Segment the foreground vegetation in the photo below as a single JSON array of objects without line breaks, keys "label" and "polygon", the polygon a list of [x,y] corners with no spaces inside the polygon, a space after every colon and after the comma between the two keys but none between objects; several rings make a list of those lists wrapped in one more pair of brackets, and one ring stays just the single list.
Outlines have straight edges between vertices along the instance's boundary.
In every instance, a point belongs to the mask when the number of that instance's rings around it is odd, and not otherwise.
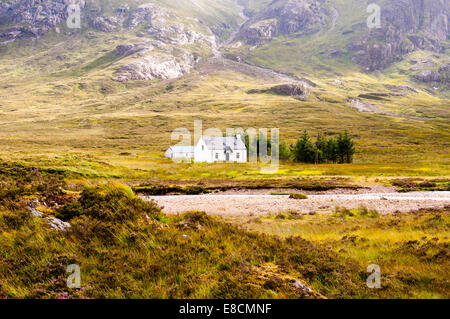
[{"label": "foreground vegetation", "polygon": [[[33,218],[27,211],[25,201],[16,202],[16,196],[29,192],[18,184],[4,191],[1,198],[0,215],[0,296],[7,298],[281,298],[320,297],[319,293],[298,288],[294,283],[304,281],[304,274],[310,273],[312,267],[317,270],[317,275],[308,275],[308,281],[319,283],[326,291],[335,286],[353,287],[350,294],[364,294],[364,288],[359,283],[359,269],[352,265],[343,267],[336,263],[334,255],[330,251],[321,249],[300,238],[293,238],[288,241],[269,236],[246,232],[231,224],[212,219],[202,213],[189,213],[183,216],[165,217],[154,204],[145,202],[135,197],[129,188],[120,184],[108,184],[93,188],[85,188],[77,198],[68,199],[67,204],[55,209],[59,197],[49,210],[73,225],[68,232],[51,231],[41,219]],[[82,270],[82,289],[71,290],[66,287],[66,267],[70,264],[79,264]],[[55,184],[40,184],[42,202],[48,200],[47,189],[51,189]],[[330,296],[345,297],[349,292],[336,292]],[[326,269],[335,269],[338,273],[328,273]]]},{"label": "foreground vegetation", "polygon": [[[351,211],[346,209],[337,209],[334,214],[319,214],[300,216],[295,211],[280,213],[262,218],[249,218],[245,226],[249,231],[287,238],[299,236],[312,243],[331,250],[343,264],[356,263],[363,268],[375,263],[381,267],[381,289],[376,289],[371,292],[370,298],[388,297],[393,298],[449,298],[450,292],[448,279],[450,274],[450,207],[443,210],[424,210],[385,216],[381,216],[375,211],[371,211],[362,207]],[[243,224],[241,220],[236,222]]]},{"label": "foreground vegetation", "polygon": [[[251,219],[246,223],[213,218],[199,212],[193,212],[178,216],[165,216],[155,204],[140,200],[127,185],[111,182],[98,185],[92,182],[65,182],[65,171],[31,170],[27,168],[3,167],[0,171],[0,297],[5,298],[324,298],[427,298],[448,298],[449,250],[449,210],[427,211],[381,217],[377,213],[362,209],[355,211],[340,210],[333,216],[299,216],[292,212],[281,213],[274,218]],[[38,209],[48,216],[55,216],[71,223],[71,228],[67,232],[52,230],[44,219],[32,217],[27,206],[34,200],[39,200]],[[382,288],[374,290],[366,287],[366,268],[371,262],[382,266]],[[66,266],[77,263],[81,268],[81,289],[69,289],[66,285]]]}]

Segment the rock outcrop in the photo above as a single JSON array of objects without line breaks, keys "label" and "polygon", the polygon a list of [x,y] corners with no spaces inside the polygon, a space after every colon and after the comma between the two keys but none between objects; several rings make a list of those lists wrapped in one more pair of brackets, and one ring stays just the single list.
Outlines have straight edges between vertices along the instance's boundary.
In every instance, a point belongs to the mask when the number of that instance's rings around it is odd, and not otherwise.
[{"label": "rock outcrop", "polygon": [[50,227],[51,228],[58,231],[65,231],[70,230],[71,226],[70,224],[59,219],[51,216],[47,216],[43,213],[38,210],[37,208],[39,204],[39,200],[33,200],[28,203],[28,209],[31,215],[38,218],[42,218]]},{"label": "rock outcrop", "polygon": [[10,24],[19,24],[1,33],[0,38],[7,41],[13,41],[18,38],[31,37],[38,37],[43,35],[51,29],[56,27],[64,21],[66,21],[69,15],[67,9],[68,5],[73,4],[79,4],[80,8],[84,8],[86,4],[84,0],[28,0],[22,1],[17,0],[0,3],[0,26]]},{"label": "rock outcrop", "polygon": [[434,0],[421,1],[413,0],[387,0],[381,8],[381,28],[370,29],[363,25],[367,30],[363,35],[353,39],[348,46],[354,62],[364,67],[365,70],[372,71],[386,68],[392,63],[401,59],[405,55],[416,50],[425,50],[437,52],[445,52],[445,42],[450,32],[450,1]]},{"label": "rock outcrop", "polygon": [[0,4],[0,26],[13,23],[19,24],[0,33],[0,39],[4,41],[14,40],[18,38],[29,37],[39,37],[66,21],[68,17],[68,4],[79,4],[82,11],[83,20],[95,30],[108,33],[120,30],[124,28],[133,29],[143,25],[145,31],[140,35],[156,39],[166,43],[177,45],[183,45],[202,42],[210,46],[216,45],[214,35],[206,34],[192,30],[196,29],[176,21],[176,16],[167,9],[150,2],[131,10],[128,5],[123,5],[114,10],[110,15],[99,15],[100,9],[87,8],[84,0],[32,0],[20,1],[17,0]]},{"label": "rock outcrop", "polygon": [[100,31],[107,32],[111,32],[117,29],[118,28],[121,21],[118,17],[112,16],[101,16],[96,18],[95,18],[93,22],[93,27],[98,30]]},{"label": "rock outcrop", "polygon": [[[101,1],[69,0],[11,0],[6,2],[0,2],[0,44],[7,44],[21,38],[38,38],[49,32],[52,28],[59,31],[61,25],[65,23],[69,15],[67,7],[71,4],[80,4],[83,31],[88,26],[95,30],[86,32],[86,38],[94,40],[99,32],[110,33],[136,30],[136,35],[141,39],[141,43],[126,43],[116,47],[116,54],[122,58],[132,56],[137,60],[130,62],[119,68],[118,74],[113,79],[117,81],[167,79],[173,79],[190,72],[194,64],[199,61],[199,52],[205,53],[208,49],[212,52],[217,49],[216,39],[207,26],[202,26],[198,20],[180,17],[173,11],[154,2],[150,2],[136,6],[129,5],[125,2],[105,11]],[[9,26],[3,30],[1,26]],[[149,51],[155,51],[150,56]]]},{"label": "rock outcrop", "polygon": [[176,59],[175,57],[167,55],[150,55],[123,66],[118,72],[118,74],[112,79],[116,81],[123,82],[134,80],[142,80],[165,79],[174,79],[182,76],[185,74],[190,72],[193,64],[193,58],[189,56],[186,56],[182,59]]},{"label": "rock outcrop", "polygon": [[440,80],[440,73],[434,70],[424,70],[413,76],[416,80],[417,80],[428,83],[429,82],[439,82]]},{"label": "rock outcrop", "polygon": [[262,44],[270,40],[274,37],[284,34],[290,34],[299,32],[303,34],[311,34],[316,32],[327,26],[327,19],[329,12],[327,8],[323,5],[323,1],[313,0],[275,0],[263,11],[250,19],[249,23],[244,26],[240,32],[240,36],[247,44]]},{"label": "rock outcrop", "polygon": [[423,70],[418,73],[413,75],[414,79],[418,80],[419,81],[427,83],[434,82],[446,83],[450,83],[450,67],[449,65],[439,68],[438,70],[430,69]]},{"label": "rock outcrop", "polygon": [[308,94],[307,84],[282,84],[266,89],[253,89],[248,91],[249,94],[262,93],[271,93],[280,95],[289,96],[300,99],[306,98]]},{"label": "rock outcrop", "polygon": [[304,96],[307,92],[306,87],[295,84],[285,84],[281,85],[275,86],[270,89],[270,91],[276,94],[298,97]]}]

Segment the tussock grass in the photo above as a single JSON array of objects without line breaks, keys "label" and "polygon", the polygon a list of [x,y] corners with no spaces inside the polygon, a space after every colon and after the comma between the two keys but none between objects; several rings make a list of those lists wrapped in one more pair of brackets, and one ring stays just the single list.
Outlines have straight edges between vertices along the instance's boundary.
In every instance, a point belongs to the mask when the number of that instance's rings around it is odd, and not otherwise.
[{"label": "tussock grass", "polygon": [[[126,185],[116,182],[65,182],[65,173],[45,172],[31,173],[29,167],[2,165],[0,172],[0,297],[7,298],[301,298],[305,297],[352,298],[423,298],[427,297],[448,298],[448,290],[445,280],[448,276],[449,210],[380,216],[362,207],[353,211],[338,210],[336,214],[299,215],[296,211],[280,212],[264,218],[250,218],[247,222],[240,220],[238,224],[196,212],[175,216],[165,216],[153,202],[144,202]],[[34,199],[39,200],[46,215],[60,217],[73,226],[66,232],[53,231],[43,220],[31,217],[26,206]],[[383,289],[374,291],[365,286],[366,266],[376,262],[383,268]],[[82,289],[75,290],[67,289],[65,268],[70,264],[79,264],[82,271]],[[297,279],[312,288],[313,293],[307,295],[292,285]]]},{"label": "tussock grass", "polygon": [[308,197],[307,195],[299,193],[294,193],[290,194],[289,198],[294,199],[300,200],[305,199],[309,198]]},{"label": "tussock grass", "polygon": [[362,207],[353,211],[339,209],[333,214],[304,215],[301,219],[276,218],[268,217],[259,219],[257,223],[251,220],[246,224],[249,230],[288,238],[292,236],[299,236],[313,243],[329,247],[338,254],[339,258],[343,264],[356,263],[363,269],[371,264],[379,264],[382,274],[382,288],[378,290],[371,290],[369,294],[370,298],[448,298],[450,294],[447,279],[450,272],[449,246],[450,214],[449,209],[437,210],[423,210],[415,212],[380,216]]},{"label": "tussock grass", "polygon": [[[193,212],[178,216],[166,217],[154,203],[141,201],[125,186],[112,183],[84,189],[78,198],[73,198],[56,211],[73,225],[68,232],[59,232],[52,230],[40,219],[34,218],[22,207],[12,209],[3,207],[0,211],[0,297],[7,298],[306,298],[320,298],[323,294],[333,298],[364,294],[364,289],[358,274],[361,270],[353,265],[343,267],[337,263],[337,255],[325,247],[318,247],[299,237],[286,239],[246,231],[234,225],[212,218],[201,212]],[[82,289],[70,289],[66,287],[66,267],[70,264],[79,264],[82,272]],[[297,280],[316,286],[316,290],[309,294],[299,290],[292,284]],[[337,291],[336,286],[346,288]]]}]

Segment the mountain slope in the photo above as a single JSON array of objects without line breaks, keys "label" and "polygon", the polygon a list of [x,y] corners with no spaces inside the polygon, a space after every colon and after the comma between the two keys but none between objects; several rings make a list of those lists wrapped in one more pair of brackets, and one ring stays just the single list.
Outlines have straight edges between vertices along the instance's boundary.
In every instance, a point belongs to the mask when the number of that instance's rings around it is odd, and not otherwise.
[{"label": "mountain slope", "polygon": [[[360,149],[356,161],[448,161],[449,119],[448,54],[444,16],[449,16],[445,1],[432,0],[406,14],[412,25],[407,31],[397,26],[400,15],[392,16],[393,10],[403,10],[407,2],[379,1],[383,10],[392,13],[381,16],[387,27],[380,30],[367,30],[367,2],[359,0],[261,0],[215,1],[203,0],[103,1],[82,1],[82,29],[76,30],[65,27],[67,0],[0,1],[0,74],[3,80],[0,85],[0,144],[5,155],[25,147],[34,154],[63,153],[68,151],[115,152],[122,150],[161,151],[171,143],[170,136],[173,129],[192,126],[194,119],[204,119],[204,126],[280,127],[282,139],[292,142],[302,130],[337,132],[348,129],[355,134]],[[392,47],[392,51],[378,60],[376,50],[355,50],[359,42],[371,47],[388,45],[386,33],[395,44],[402,39],[418,44],[405,51],[399,46]],[[308,94],[300,99],[286,95],[269,94],[271,87],[287,83],[298,85]]]}]

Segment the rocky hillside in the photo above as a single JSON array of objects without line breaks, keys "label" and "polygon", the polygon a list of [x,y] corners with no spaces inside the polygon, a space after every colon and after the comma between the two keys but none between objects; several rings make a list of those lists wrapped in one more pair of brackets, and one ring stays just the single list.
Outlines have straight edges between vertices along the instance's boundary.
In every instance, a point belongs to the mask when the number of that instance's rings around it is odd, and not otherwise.
[{"label": "rocky hillside", "polygon": [[327,21],[329,17],[330,13],[327,7],[323,5],[323,1],[313,0],[275,0],[269,6],[253,17],[250,20],[242,29],[239,36],[246,42],[250,44],[261,44],[266,42],[277,36],[291,34],[299,32],[302,34],[314,34],[327,26]]},{"label": "rocky hillside", "polygon": [[[113,1],[106,6],[102,1],[66,0],[13,0],[0,2],[0,46],[6,47],[19,40],[19,46],[26,46],[34,40],[38,39],[42,42],[49,41],[53,35],[62,35],[68,39],[81,33],[88,39],[107,38],[107,34],[113,34],[115,38],[119,36],[130,40],[116,47],[117,57],[125,58],[133,55],[132,61],[120,67],[114,79],[118,81],[164,79],[173,79],[190,72],[194,65],[201,60],[200,56],[208,57],[218,50],[216,41],[220,35],[213,33],[215,23],[220,22],[207,23],[212,18],[207,15],[197,15],[183,14],[161,1]],[[69,16],[68,7],[72,4],[78,4],[81,10],[81,29],[67,29],[66,22]],[[223,23],[225,30],[227,25]]]},{"label": "rocky hillside", "polygon": [[[450,2],[439,0],[420,1],[416,0],[390,0],[386,1],[379,1],[381,12],[381,28],[368,28],[364,20],[369,14],[356,21],[348,21],[347,29],[342,35],[342,40],[349,34],[349,42],[347,48],[353,62],[361,66],[367,71],[371,71],[384,69],[394,62],[401,60],[407,54],[417,50],[426,50],[440,53],[444,53],[448,48],[447,38],[450,32]],[[290,35],[297,37],[304,35],[313,35],[319,32],[325,32],[335,28],[336,24],[342,17],[355,9],[350,0],[347,7],[348,12],[339,12],[334,6],[334,1],[312,0],[276,0],[256,15],[250,17],[248,22],[241,29],[239,39],[250,45],[261,45],[269,42],[280,35]],[[372,2],[376,1],[367,1],[367,5]]]},{"label": "rocky hillside", "polygon": [[368,29],[362,36],[355,37],[348,47],[352,54],[353,61],[364,67],[369,71],[383,69],[392,63],[400,60],[407,54],[417,50],[425,50],[439,53],[443,53],[449,48],[446,42],[450,33],[450,1],[432,0],[427,1],[419,0],[388,0],[381,7],[381,28]]},{"label": "rocky hillside", "polygon": [[[346,8],[347,12],[336,9],[335,0],[277,0],[270,2],[259,0],[257,6],[251,1],[241,1],[223,0],[219,2],[182,0],[178,8],[163,0],[147,1],[112,1],[107,5],[98,0],[5,0],[0,2],[0,45],[5,46],[17,40],[39,38],[50,32],[69,34],[75,33],[64,26],[68,16],[67,8],[68,4],[79,4],[82,16],[82,30],[88,34],[94,32],[121,34],[131,32],[134,37],[140,39],[131,43],[123,43],[124,47],[134,46],[126,54],[138,53],[140,59],[121,68],[115,79],[122,81],[177,77],[189,72],[202,55],[210,55],[217,51],[217,44],[228,34],[235,40],[251,45],[261,46],[281,36],[297,37],[314,35],[330,31],[354,9],[351,2]],[[417,50],[425,50],[444,54],[448,48],[450,5],[449,1],[435,0],[424,1],[412,0],[381,0],[381,28],[369,29],[364,20],[368,14],[346,21],[346,31],[342,33],[342,39],[347,45],[336,50],[330,48],[329,55],[349,54],[353,62],[359,65],[366,71],[383,70],[406,55]],[[447,64],[435,69],[415,74],[415,78],[422,81],[446,81]],[[226,14],[217,3],[227,8],[231,5],[242,9]],[[195,9],[186,12],[183,6]],[[363,10],[366,5],[358,0]],[[174,48],[181,52],[173,53]]]},{"label": "rocky hillside", "polygon": [[55,28],[62,24],[68,17],[67,6],[71,3],[79,3],[82,9],[86,5],[84,0],[77,1],[67,0],[46,0],[42,1],[34,0],[29,0],[25,1],[3,1],[0,5],[0,26],[3,30],[0,34],[0,39],[2,39],[2,44],[6,44],[20,38],[38,37],[48,33],[50,29]]},{"label": "rocky hillside", "polygon": [[[203,119],[205,126],[228,127],[280,127],[281,138],[289,144],[298,137],[299,130],[339,132],[346,128],[357,133],[363,161],[411,157],[416,154],[432,154],[447,159],[450,86],[449,80],[448,1],[376,0],[381,7],[381,29],[369,29],[366,25],[368,0],[41,0],[0,0],[0,83],[0,151],[27,144],[33,154],[45,153],[49,147],[61,150],[107,149],[114,152],[137,154],[137,149],[159,153],[169,145],[172,131],[180,127],[190,127],[194,119]],[[81,6],[81,29],[67,27],[68,5],[77,3]]]},{"label": "rocky hillside", "polygon": [[[241,63],[260,64],[267,68],[314,80],[318,73],[302,68],[305,64],[313,70],[327,70],[324,62],[339,73],[338,62],[347,65],[346,58],[362,72],[370,72],[387,69],[394,64],[405,60],[408,55],[419,50],[438,54],[438,56],[413,60],[411,68],[402,70],[410,80],[440,88],[448,86],[449,61],[445,57],[449,49],[448,37],[449,33],[450,2],[440,0],[394,0],[378,1],[350,0],[344,4],[337,0],[260,0],[256,1],[238,0],[179,0],[176,4],[167,0],[117,0],[106,3],[99,0],[2,0],[0,4],[0,53],[13,55],[35,44],[59,45],[56,41],[82,38],[95,52],[111,52],[102,58],[110,71],[110,79],[120,82],[161,79],[175,79],[190,73],[200,64],[218,56]],[[377,2],[381,8],[381,28],[369,29],[366,24],[367,4]],[[70,4],[79,4],[81,11],[81,29],[71,29],[66,26]],[[75,61],[55,62],[53,69],[70,68],[91,57],[82,57]],[[63,60],[68,56],[63,52],[54,58]],[[68,45],[66,51],[73,51],[72,46]],[[29,61],[29,65],[38,65]]]}]

